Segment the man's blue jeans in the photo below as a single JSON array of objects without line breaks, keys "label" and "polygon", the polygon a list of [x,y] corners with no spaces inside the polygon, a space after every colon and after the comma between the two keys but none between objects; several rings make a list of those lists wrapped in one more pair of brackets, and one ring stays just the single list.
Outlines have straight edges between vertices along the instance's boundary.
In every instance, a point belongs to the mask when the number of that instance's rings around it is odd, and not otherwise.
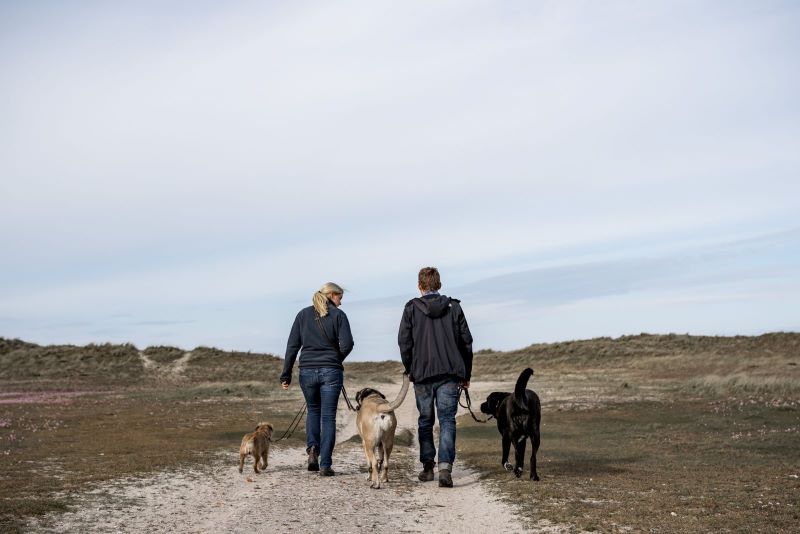
[{"label": "man's blue jeans", "polygon": [[299,380],[307,405],[306,429],[307,439],[307,449],[316,448],[320,454],[319,464],[321,468],[330,468],[332,464],[332,451],[335,445],[336,429],[336,413],[339,396],[343,383],[343,370],[336,368],[299,368]]},{"label": "man's blue jeans", "polygon": [[459,387],[460,381],[452,376],[425,383],[414,383],[417,407],[419,411],[418,428],[418,437],[420,448],[420,460],[423,464],[428,462],[433,463],[436,456],[436,450],[433,440],[433,428],[435,420],[434,406],[438,416],[440,429],[438,461],[439,469],[452,469],[452,464],[455,458],[456,425],[455,418],[458,407]]}]

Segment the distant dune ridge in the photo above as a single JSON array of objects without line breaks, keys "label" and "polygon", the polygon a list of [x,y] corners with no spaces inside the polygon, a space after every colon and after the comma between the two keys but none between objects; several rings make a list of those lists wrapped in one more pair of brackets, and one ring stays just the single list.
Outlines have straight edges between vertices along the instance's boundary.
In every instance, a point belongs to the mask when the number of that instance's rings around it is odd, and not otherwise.
[{"label": "distant dune ridge", "polygon": [[[473,377],[488,375],[496,379],[505,379],[526,366],[567,364],[599,369],[649,365],[667,374],[679,372],[697,386],[716,388],[731,386],[759,388],[761,367],[772,383],[779,381],[792,391],[800,388],[797,366],[800,362],[800,333],[777,332],[754,336],[727,336],[655,335],[646,334],[553,343],[534,344],[514,351],[496,352],[489,349],[476,353]],[[0,380],[36,380],[123,384],[132,384],[168,380],[190,383],[213,381],[240,380],[244,377],[254,377],[254,370],[261,381],[277,380],[282,366],[282,358],[270,354],[229,351],[200,346],[190,351],[171,346],[153,346],[140,350],[132,344],[49,345],[43,346],[21,340],[0,338]],[[399,361],[345,363],[351,377],[363,376],[381,382],[401,373]],[[773,365],[786,365],[787,373],[776,379]]]}]

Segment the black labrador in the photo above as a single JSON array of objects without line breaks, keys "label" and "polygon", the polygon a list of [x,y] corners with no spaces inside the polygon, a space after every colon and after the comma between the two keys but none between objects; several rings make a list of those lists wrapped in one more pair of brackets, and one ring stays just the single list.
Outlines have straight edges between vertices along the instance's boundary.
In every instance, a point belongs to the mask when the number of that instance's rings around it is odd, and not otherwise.
[{"label": "black labrador", "polygon": [[[539,480],[536,467],[536,457],[540,444],[540,430],[541,410],[539,397],[533,390],[526,389],[528,381],[533,374],[533,369],[527,368],[519,376],[513,394],[504,392],[494,392],[490,394],[480,408],[481,412],[495,417],[497,421],[497,427],[502,436],[502,455],[501,464],[509,471],[513,470],[516,476],[521,477],[523,470],[526,441],[529,437],[532,443],[530,478],[535,481]],[[511,443],[515,448],[515,465],[513,468],[508,461]]]}]

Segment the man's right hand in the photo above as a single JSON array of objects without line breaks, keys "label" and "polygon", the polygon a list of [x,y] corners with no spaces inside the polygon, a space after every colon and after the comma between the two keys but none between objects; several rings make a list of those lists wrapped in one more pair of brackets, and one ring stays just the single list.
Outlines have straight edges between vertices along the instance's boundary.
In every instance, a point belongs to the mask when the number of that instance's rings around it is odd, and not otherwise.
[{"label": "man's right hand", "polygon": [[287,382],[282,382],[281,385],[283,389],[284,390],[288,390],[289,386],[289,383]]}]

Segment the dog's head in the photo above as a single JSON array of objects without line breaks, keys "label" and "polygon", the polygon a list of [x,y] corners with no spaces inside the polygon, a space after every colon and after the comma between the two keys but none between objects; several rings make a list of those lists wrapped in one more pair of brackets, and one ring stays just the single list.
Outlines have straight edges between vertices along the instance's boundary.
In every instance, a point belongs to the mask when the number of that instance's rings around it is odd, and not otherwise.
[{"label": "dog's head", "polygon": [[376,390],[372,388],[363,388],[356,393],[356,403],[360,405],[364,399],[370,396],[375,395],[379,396],[380,398],[384,399],[386,398],[383,394]]},{"label": "dog's head", "polygon": [[262,432],[268,435],[266,436],[270,438],[273,432],[273,426],[269,423],[264,422],[260,422],[255,428],[255,432]]},{"label": "dog's head", "polygon": [[492,415],[496,417],[500,408],[503,403],[511,394],[506,392],[493,392],[487,397],[486,401],[481,404],[480,411],[485,414]]}]

